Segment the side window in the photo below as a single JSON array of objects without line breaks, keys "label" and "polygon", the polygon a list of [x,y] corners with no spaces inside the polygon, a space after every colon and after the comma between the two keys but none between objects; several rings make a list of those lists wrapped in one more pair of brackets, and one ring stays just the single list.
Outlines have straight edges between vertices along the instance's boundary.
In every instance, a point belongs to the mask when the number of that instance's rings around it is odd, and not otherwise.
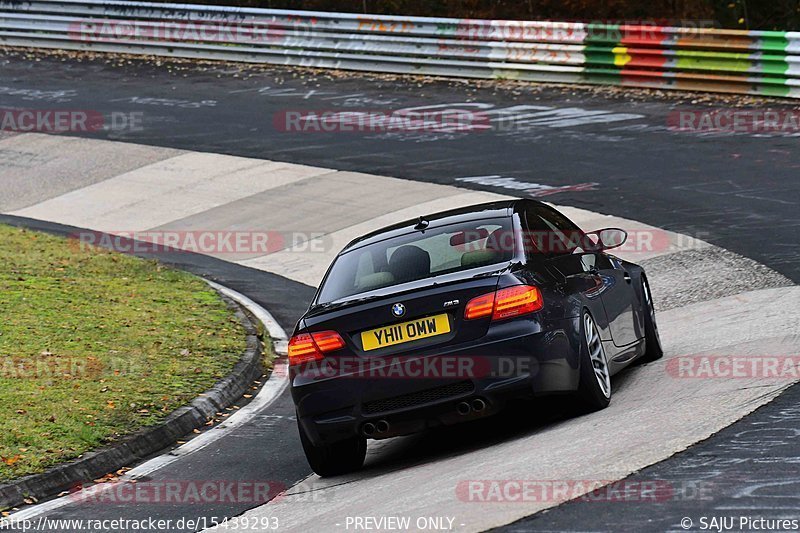
[{"label": "side window", "polygon": [[551,256],[570,254],[582,251],[582,243],[585,236],[578,226],[573,223],[567,218],[555,210],[544,206],[529,207],[525,212],[528,228],[528,235],[526,235],[526,247],[530,253]]}]

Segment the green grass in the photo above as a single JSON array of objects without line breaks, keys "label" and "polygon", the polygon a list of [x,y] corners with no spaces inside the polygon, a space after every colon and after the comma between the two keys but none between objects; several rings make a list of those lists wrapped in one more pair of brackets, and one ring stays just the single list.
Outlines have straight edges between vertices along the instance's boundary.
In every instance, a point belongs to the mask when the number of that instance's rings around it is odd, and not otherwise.
[{"label": "green grass", "polygon": [[80,249],[75,241],[0,225],[0,482],[41,471],[144,427],[156,424],[177,408],[186,404],[227,374],[245,350],[245,330],[217,294],[198,278],[149,261],[97,249]]}]

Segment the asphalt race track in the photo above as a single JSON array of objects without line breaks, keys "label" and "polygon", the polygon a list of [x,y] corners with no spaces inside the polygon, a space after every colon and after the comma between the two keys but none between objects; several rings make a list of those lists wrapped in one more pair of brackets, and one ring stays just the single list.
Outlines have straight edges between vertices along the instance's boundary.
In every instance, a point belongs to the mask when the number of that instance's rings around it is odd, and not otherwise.
[{"label": "asphalt race track", "polygon": [[[213,66],[197,72],[133,63],[117,67],[105,63],[7,58],[0,60],[0,106],[87,109],[139,117],[142,126],[129,131],[98,131],[85,137],[123,141],[130,144],[29,135],[0,138],[0,210],[10,214],[0,220],[71,235],[83,228],[105,231],[161,229],[243,229],[250,220],[259,228],[322,234],[327,252],[315,255],[283,251],[267,257],[184,255],[160,259],[226,284],[264,305],[290,331],[328,259],[350,236],[424,208],[471,203],[503,194],[524,194],[584,210],[567,211],[585,226],[620,220],[602,218],[593,211],[622,217],[627,228],[641,223],[670,230],[671,250],[631,257],[648,267],[663,316],[669,355],[689,353],[796,354],[798,314],[797,267],[798,183],[794,177],[800,161],[793,137],[683,133],[667,128],[675,102],[637,102],[545,89],[476,90],[463,83],[314,78],[277,69],[234,78],[237,67]],[[798,386],[738,422],[729,424],[775,397],[792,382],[683,384],[674,398],[676,384],[653,380],[658,365],[648,365],[620,376],[618,396],[606,415],[566,421],[557,404],[518,407],[478,428],[391,441],[372,447],[366,472],[342,480],[308,479],[274,504],[250,512],[250,516],[280,515],[288,528],[313,527],[316,511],[329,529],[346,514],[433,513],[440,497],[450,506],[460,472],[503,474],[509,462],[519,478],[550,479],[620,479],[653,481],[683,490],[657,502],[548,502],[497,505],[458,501],[456,530],[481,530],[554,507],[506,527],[513,531],[630,529],[679,530],[681,518],[715,514],[785,517],[800,507],[800,477],[786,466],[800,463]],[[293,425],[291,400],[285,394],[252,423],[231,433],[215,446],[153,474],[160,479],[251,479],[254,474],[291,486],[309,475]],[[471,132],[337,133],[285,133],[280,117],[295,110],[391,110],[443,104],[506,111],[516,122]],[[105,506],[91,509],[92,516],[234,516],[253,506]],[[611,451],[610,463],[592,462],[574,450],[557,448],[593,426],[602,450]],[[48,516],[83,518],[87,508],[69,504]],[[393,490],[412,502],[408,510],[385,496]],[[763,330],[751,323],[754,309],[770,318]],[[157,189],[165,177],[180,180],[183,188]],[[719,331],[704,336],[696,325],[720,323]],[[255,176],[271,176],[254,191]],[[235,155],[226,159],[194,152]]]}]

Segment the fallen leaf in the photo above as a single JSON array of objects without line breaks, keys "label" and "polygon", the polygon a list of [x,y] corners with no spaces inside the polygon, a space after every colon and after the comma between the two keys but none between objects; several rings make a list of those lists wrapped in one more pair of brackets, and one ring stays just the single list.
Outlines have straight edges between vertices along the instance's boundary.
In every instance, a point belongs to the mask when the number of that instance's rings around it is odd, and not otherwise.
[{"label": "fallen leaf", "polygon": [[4,457],[0,456],[0,460],[5,464],[8,466],[12,466],[22,458],[22,456],[18,454],[12,457]]}]

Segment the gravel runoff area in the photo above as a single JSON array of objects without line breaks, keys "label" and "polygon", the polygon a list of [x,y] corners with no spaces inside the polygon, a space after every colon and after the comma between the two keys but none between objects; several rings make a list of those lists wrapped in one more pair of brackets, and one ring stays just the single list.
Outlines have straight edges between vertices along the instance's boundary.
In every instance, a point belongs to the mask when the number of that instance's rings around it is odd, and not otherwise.
[{"label": "gravel runoff area", "polygon": [[[646,269],[652,289],[657,310],[663,311],[703,301],[707,301],[755,290],[794,285],[788,278],[757,262],[721,248],[713,247],[702,250],[688,250],[641,261],[641,265]],[[680,285],[673,282],[677,279],[681,279]]]}]

